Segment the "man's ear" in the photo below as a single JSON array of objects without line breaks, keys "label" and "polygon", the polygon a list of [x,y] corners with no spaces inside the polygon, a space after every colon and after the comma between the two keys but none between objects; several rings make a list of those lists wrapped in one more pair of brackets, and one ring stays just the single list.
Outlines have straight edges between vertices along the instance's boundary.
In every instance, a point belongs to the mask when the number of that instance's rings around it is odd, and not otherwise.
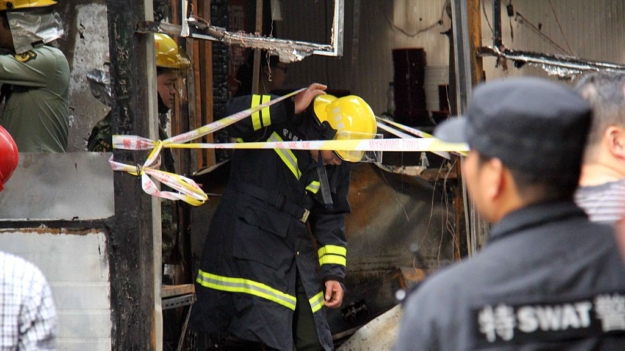
[{"label": "man's ear", "polygon": [[501,196],[506,184],[506,178],[505,173],[506,169],[501,161],[497,158],[492,158],[482,165],[482,170],[484,178],[484,182],[482,185],[484,192],[488,199],[492,201],[497,200]]},{"label": "man's ear", "polygon": [[625,159],[625,129],[617,126],[611,126],[606,129],[605,134],[606,139],[608,148],[612,154],[616,157],[620,159]]}]

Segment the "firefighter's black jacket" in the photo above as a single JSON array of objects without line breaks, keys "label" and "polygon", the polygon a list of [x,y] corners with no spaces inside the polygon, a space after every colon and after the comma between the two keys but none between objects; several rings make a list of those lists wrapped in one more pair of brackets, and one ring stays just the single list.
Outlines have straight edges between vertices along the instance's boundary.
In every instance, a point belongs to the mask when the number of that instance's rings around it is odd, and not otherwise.
[{"label": "firefighter's black jacket", "polygon": [[[198,300],[193,307],[192,325],[208,333],[226,331],[241,339],[261,342],[270,347],[282,350],[293,350],[292,323],[296,292],[296,274],[300,275],[313,312],[321,345],[327,350],[333,350],[333,345],[324,307],[324,280],[344,280],[346,259],[345,215],[350,211],[347,197],[349,185],[349,165],[326,166],[332,198],[332,208],[323,204],[317,166],[309,150],[249,150],[237,149],[233,154],[230,180],[226,191],[214,215],[206,238],[196,285]],[[305,114],[294,115],[294,103],[289,99],[260,111],[228,128],[229,136],[244,142],[261,141],[293,141],[310,139],[313,116]],[[227,115],[270,101],[270,97],[254,95],[232,99],[227,106]]]}]

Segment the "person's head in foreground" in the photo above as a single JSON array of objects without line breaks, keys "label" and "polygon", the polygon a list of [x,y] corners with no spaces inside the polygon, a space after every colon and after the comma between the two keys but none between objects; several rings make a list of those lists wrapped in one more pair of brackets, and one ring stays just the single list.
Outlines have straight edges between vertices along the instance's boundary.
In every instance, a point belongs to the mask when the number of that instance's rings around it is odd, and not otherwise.
[{"label": "person's head in foreground", "polygon": [[433,135],[445,142],[468,143],[470,150],[462,168],[469,194],[483,218],[494,224],[509,212],[532,204],[572,199],[578,183],[586,139],[591,120],[591,108],[576,92],[562,84],[538,78],[507,78],[479,85],[474,91],[466,115],[449,120],[437,127]]}]

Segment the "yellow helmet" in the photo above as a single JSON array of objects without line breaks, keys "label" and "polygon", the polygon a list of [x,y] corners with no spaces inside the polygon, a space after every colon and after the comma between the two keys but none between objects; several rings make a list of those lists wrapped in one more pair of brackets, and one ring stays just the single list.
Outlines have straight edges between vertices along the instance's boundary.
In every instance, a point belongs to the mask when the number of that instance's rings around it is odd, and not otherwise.
[{"label": "yellow helmet", "polygon": [[184,70],[190,68],[190,61],[185,57],[183,52],[172,38],[165,34],[159,33],[154,34],[156,54],[156,63],[157,67],[162,67],[167,68]]},{"label": "yellow helmet", "polygon": [[[327,94],[316,97],[314,103],[314,111],[316,116],[320,123],[327,122],[336,132],[334,140],[373,139],[377,132],[377,126],[374,113],[368,104],[361,98],[357,96],[351,95],[339,98]],[[355,151],[337,150],[336,152],[342,160],[350,162],[357,162],[361,161],[364,155],[364,151]]]},{"label": "yellow helmet", "polygon": [[0,0],[0,11],[9,10],[45,7],[57,4],[55,0]]}]

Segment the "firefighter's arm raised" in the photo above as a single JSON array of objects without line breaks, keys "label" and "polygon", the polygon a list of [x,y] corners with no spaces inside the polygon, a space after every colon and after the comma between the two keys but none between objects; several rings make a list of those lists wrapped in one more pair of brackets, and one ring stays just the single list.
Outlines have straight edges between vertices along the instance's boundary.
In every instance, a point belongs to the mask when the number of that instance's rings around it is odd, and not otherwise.
[{"label": "firefighter's arm raised", "polygon": [[301,113],[308,108],[310,104],[316,96],[325,94],[325,90],[327,89],[327,86],[319,83],[312,83],[307,89],[299,93],[295,96],[293,100],[295,105],[295,114]]},{"label": "firefighter's arm raised", "polygon": [[[293,116],[302,112],[307,108],[315,97],[324,93],[326,86],[318,83],[313,83],[305,90],[297,94],[294,98],[285,100],[263,109],[254,113],[248,118],[246,118],[228,127],[229,136],[236,138],[241,138],[247,141],[252,140],[256,141],[264,136],[264,129],[272,125],[277,125],[285,122],[293,118]],[[279,97],[271,95],[247,95],[230,99],[227,103],[226,110],[226,115],[230,115],[268,102]]]}]

